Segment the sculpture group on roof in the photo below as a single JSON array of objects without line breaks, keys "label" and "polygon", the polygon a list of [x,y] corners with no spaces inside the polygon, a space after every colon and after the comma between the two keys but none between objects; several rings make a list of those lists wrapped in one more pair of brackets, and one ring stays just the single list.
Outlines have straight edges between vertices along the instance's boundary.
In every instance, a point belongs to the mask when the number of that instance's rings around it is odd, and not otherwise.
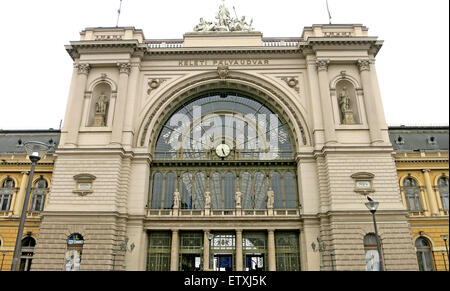
[{"label": "sculpture group on roof", "polygon": [[194,27],[194,31],[197,32],[225,31],[228,32],[241,31],[247,32],[255,30],[252,28],[253,18],[248,24],[244,15],[239,19],[235,11],[236,18],[232,18],[229,11],[223,3],[219,8],[219,10],[215,18],[218,20],[215,22],[205,21],[204,18],[200,18],[200,23]]}]

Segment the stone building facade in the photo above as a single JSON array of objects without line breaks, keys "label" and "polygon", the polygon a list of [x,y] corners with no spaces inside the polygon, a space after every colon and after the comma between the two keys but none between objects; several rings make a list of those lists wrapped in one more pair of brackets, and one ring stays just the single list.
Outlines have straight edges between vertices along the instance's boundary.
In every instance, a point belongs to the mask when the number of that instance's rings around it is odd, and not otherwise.
[{"label": "stone building facade", "polygon": [[315,25],[305,28],[301,36],[290,38],[266,38],[255,30],[187,32],[181,40],[146,40],[142,31],[131,27],[107,28],[87,28],[81,32],[81,39],[65,46],[74,63],[66,114],[55,161],[51,191],[41,224],[31,270],[251,270],[365,270],[370,267],[370,240],[374,231],[373,218],[365,206],[367,193],[380,203],[376,216],[385,270],[419,270],[406,211],[402,203],[393,154],[382,105],[375,66],[375,58],[383,43],[377,37],[369,36],[367,28],[361,25]]}]

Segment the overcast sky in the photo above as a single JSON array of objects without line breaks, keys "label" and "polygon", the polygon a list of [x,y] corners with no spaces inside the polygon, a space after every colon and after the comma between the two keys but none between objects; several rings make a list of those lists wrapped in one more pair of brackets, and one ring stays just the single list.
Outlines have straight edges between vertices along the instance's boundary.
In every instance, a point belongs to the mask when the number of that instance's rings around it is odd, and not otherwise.
[{"label": "overcast sky", "polygon": [[[72,71],[72,60],[63,47],[71,41],[79,40],[79,32],[88,27],[115,27],[120,0],[22,0],[18,1],[1,1],[0,12],[1,41],[0,50],[0,129],[37,129],[58,128],[65,113]],[[449,55],[449,0],[328,0],[333,24],[361,23],[369,28],[369,34],[385,41],[383,47],[377,57],[377,70],[386,118],[389,125],[448,125],[449,113],[448,59]],[[222,0],[123,0],[119,26],[133,26],[144,31],[146,39],[167,38],[182,39],[184,33],[191,32],[201,17],[212,21]],[[325,0],[226,0],[226,5],[234,16],[233,5],[239,17],[253,18],[253,27],[265,37],[300,37],[304,27],[329,22]]]}]

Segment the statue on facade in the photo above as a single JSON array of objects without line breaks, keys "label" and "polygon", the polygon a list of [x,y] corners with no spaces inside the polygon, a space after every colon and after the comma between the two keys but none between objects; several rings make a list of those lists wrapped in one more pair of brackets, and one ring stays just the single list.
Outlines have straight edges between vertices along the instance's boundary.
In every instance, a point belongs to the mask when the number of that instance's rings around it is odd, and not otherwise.
[{"label": "statue on facade", "polygon": [[199,24],[194,27],[194,32],[207,32],[216,31],[227,32],[244,31],[246,32],[255,30],[252,28],[253,18],[249,24],[246,20],[245,16],[242,16],[240,20],[236,14],[236,18],[232,18],[230,15],[230,11],[226,7],[224,2],[219,8],[219,10],[215,16],[216,22],[207,21],[203,18],[200,18]]},{"label": "statue on facade", "polygon": [[219,8],[219,12],[217,13],[216,18],[218,20],[217,25],[219,31],[228,31],[229,23],[231,22],[229,10],[225,7],[225,3],[223,3]]},{"label": "statue on facade", "polygon": [[175,191],[173,195],[173,208],[175,209],[179,209],[180,207],[180,193],[177,191]]},{"label": "statue on facade", "polygon": [[235,194],[235,201],[236,209],[240,209],[241,207],[241,201],[242,193],[238,190]]},{"label": "statue on facade", "polygon": [[273,192],[271,188],[269,188],[269,191],[267,193],[267,209],[273,209],[274,203],[274,190]]},{"label": "statue on facade", "polygon": [[210,192],[205,192],[205,209],[210,209],[211,205],[211,199]]},{"label": "statue on facade", "polygon": [[106,95],[102,92],[98,99],[96,103],[96,114],[106,114],[106,108],[108,101]]},{"label": "statue on facade", "polygon": [[348,87],[344,86],[339,94],[339,105],[342,116],[342,123],[345,124],[355,124],[353,112],[351,108],[351,100],[347,92],[347,88]]},{"label": "statue on facade", "polygon": [[98,127],[102,127],[106,125],[106,114],[108,103],[108,99],[106,95],[105,95],[103,91],[98,98],[96,103],[95,104],[94,126]]}]

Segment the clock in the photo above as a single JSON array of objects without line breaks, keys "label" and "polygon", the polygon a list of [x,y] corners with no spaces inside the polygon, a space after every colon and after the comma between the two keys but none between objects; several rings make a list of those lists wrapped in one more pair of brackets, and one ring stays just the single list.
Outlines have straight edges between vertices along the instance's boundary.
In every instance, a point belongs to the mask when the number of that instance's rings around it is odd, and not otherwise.
[{"label": "clock", "polygon": [[216,153],[220,158],[224,158],[228,156],[229,155],[231,151],[230,147],[226,144],[219,144],[216,148]]}]

